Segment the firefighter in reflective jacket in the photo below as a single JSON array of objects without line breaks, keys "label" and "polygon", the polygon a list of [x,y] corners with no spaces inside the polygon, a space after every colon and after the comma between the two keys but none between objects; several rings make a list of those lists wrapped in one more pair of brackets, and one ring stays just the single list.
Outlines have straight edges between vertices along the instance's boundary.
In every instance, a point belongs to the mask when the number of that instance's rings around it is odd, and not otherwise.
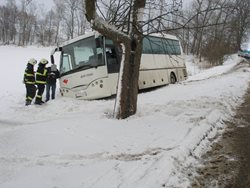
[{"label": "firefighter in reflective jacket", "polygon": [[36,104],[40,105],[44,103],[42,100],[42,96],[45,88],[47,76],[47,71],[46,64],[48,64],[48,60],[44,59],[41,59],[38,65],[38,68],[36,74],[36,84],[38,89],[36,97],[35,104]]},{"label": "firefighter in reflective jacket", "polygon": [[34,65],[38,62],[33,58],[28,61],[27,66],[25,70],[23,82],[25,84],[26,90],[26,102],[25,104],[26,106],[31,104],[32,101],[35,96],[36,93],[35,78]]}]

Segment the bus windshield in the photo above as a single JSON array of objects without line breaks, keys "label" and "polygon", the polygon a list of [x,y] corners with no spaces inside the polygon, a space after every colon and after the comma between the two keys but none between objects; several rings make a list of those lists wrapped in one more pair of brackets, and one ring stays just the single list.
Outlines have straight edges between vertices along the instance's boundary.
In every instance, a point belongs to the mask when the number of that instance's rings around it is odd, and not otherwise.
[{"label": "bus windshield", "polygon": [[99,66],[104,65],[103,50],[104,49],[100,47],[96,47],[96,44],[94,36],[93,36],[76,42],[63,47],[62,52],[62,60],[60,70],[61,74],[65,73],[79,70],[86,69]]}]

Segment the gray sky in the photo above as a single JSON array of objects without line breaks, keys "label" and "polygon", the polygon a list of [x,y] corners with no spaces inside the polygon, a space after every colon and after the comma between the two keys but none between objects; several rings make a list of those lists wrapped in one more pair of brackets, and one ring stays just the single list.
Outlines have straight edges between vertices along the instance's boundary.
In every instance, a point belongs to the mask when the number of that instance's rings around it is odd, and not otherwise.
[{"label": "gray sky", "polygon": [[[54,5],[53,0],[31,0],[35,2],[36,2],[37,5],[42,4],[47,8],[50,8]],[[191,0],[183,0],[183,1],[184,6],[188,5],[187,4],[191,2]],[[9,0],[0,0],[0,5],[7,4],[5,3]],[[20,4],[21,0],[16,0],[16,3],[19,4]]]},{"label": "gray sky", "polygon": [[[34,2],[39,6],[40,5],[44,5],[44,7],[49,9],[54,5],[53,0],[41,0],[43,1],[39,0],[31,0]],[[0,0],[0,5],[3,5],[7,3],[9,1],[7,0]],[[19,5],[21,2],[21,0],[16,0],[16,3]]]}]

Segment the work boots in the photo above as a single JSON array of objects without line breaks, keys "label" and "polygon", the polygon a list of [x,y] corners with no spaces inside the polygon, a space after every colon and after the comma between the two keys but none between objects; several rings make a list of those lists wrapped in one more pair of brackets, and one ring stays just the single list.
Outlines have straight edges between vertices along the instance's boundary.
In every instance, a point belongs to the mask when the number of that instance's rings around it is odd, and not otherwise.
[{"label": "work boots", "polygon": [[31,105],[31,101],[30,100],[26,100],[25,106]]}]

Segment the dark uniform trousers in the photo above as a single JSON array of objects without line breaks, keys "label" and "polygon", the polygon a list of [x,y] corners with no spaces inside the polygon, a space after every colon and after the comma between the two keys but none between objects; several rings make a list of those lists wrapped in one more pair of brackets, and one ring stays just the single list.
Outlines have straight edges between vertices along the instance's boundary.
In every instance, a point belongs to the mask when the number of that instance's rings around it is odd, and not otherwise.
[{"label": "dark uniform trousers", "polygon": [[35,103],[36,103],[38,104],[42,102],[42,96],[44,92],[45,86],[45,84],[37,84],[37,89],[38,89],[36,97],[36,99]]},{"label": "dark uniform trousers", "polygon": [[36,92],[35,79],[35,74],[33,68],[35,67],[31,64],[29,63],[28,62],[27,67],[25,70],[23,82],[25,83],[26,91],[26,104],[24,105],[30,105],[32,101],[35,96]]},{"label": "dark uniform trousers", "polygon": [[33,84],[25,84],[26,88],[26,104],[30,104],[33,98],[35,97],[36,93],[36,86]]},{"label": "dark uniform trousers", "polygon": [[45,103],[42,100],[42,96],[44,91],[47,77],[47,68],[46,70],[45,65],[39,64],[39,66],[36,73],[36,81],[37,89],[38,89],[36,97],[35,104],[40,104]]}]

